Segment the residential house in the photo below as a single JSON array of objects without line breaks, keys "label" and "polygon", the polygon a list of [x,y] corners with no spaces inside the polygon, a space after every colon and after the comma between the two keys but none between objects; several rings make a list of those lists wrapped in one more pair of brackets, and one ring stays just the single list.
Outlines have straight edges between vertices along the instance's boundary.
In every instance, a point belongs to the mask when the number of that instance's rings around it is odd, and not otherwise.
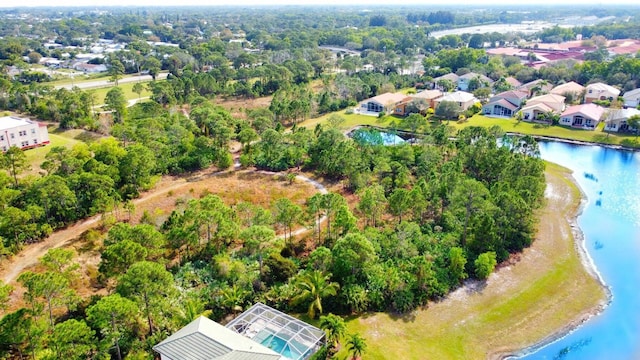
[{"label": "residential house", "polygon": [[475,78],[479,83],[478,87],[487,87],[493,84],[493,80],[483,75],[472,72],[459,76],[457,86],[458,90],[465,91],[469,91],[469,85]]},{"label": "residential house", "polygon": [[201,316],[177,332],[155,346],[153,350],[160,354],[161,360],[249,360],[307,360],[327,342],[325,332],[304,322],[258,302],[249,309],[224,326]]},{"label": "residential house", "polygon": [[22,149],[26,149],[49,144],[50,142],[46,125],[26,119],[13,116],[0,117],[0,150],[6,151],[12,146],[16,146]]},{"label": "residential house", "polygon": [[586,89],[584,103],[590,103],[594,101],[602,101],[606,100],[611,101],[616,100],[621,91],[609,85],[602,83],[594,83],[586,86]]},{"label": "residential house", "polygon": [[193,321],[160,343],[152,348],[160,355],[160,360],[207,359],[245,359],[268,360],[280,360],[280,354],[207,318],[201,316]]},{"label": "residential house", "polygon": [[435,100],[443,96],[443,95],[442,91],[438,90],[426,90],[419,92],[416,94],[410,95],[411,98],[415,100],[422,100],[426,101],[426,102],[430,108],[435,109],[435,104],[436,106]]},{"label": "residential house", "polygon": [[[433,80],[433,89],[435,89],[443,91],[449,91],[455,89],[457,86],[459,78],[459,76],[453,73],[449,73],[435,78]],[[439,83],[442,81],[446,81],[444,80],[450,81],[453,87],[453,89],[444,89],[446,88]]]},{"label": "residential house", "polygon": [[589,129],[593,130],[601,120],[604,114],[605,110],[603,107],[590,103],[585,104],[575,105],[568,108],[562,113],[558,124],[569,126],[576,128]]},{"label": "residential house", "polygon": [[108,70],[107,69],[106,65],[102,64],[91,64],[84,62],[77,62],[72,65],[73,70],[81,71],[88,74],[95,73],[105,72]]},{"label": "residential house", "polygon": [[581,96],[585,90],[585,87],[575,82],[571,81],[566,83],[559,85],[553,88],[550,92],[551,94],[555,94],[564,96],[571,99],[580,101]]},{"label": "residential house", "polygon": [[482,107],[482,113],[488,116],[511,117],[515,114],[522,104],[527,99],[528,93],[521,91],[508,91],[497,94],[488,100],[490,101]]},{"label": "residential house", "polygon": [[539,79],[521,85],[521,86],[516,89],[519,90],[528,92],[529,96],[534,96],[549,93],[554,86],[547,81]]},{"label": "residential house", "polygon": [[404,111],[406,104],[410,99],[407,95],[400,93],[384,93],[361,102],[357,110],[361,113],[372,115],[377,115],[382,112],[390,114],[404,115]]},{"label": "residential house", "polygon": [[520,81],[513,77],[509,77],[505,78],[505,81],[514,88],[517,88],[523,85],[522,84]]},{"label": "residential house", "polygon": [[622,96],[624,100],[624,106],[627,107],[637,108],[640,104],[640,88],[639,88],[625,92]]},{"label": "residential house", "polygon": [[552,113],[559,114],[563,112],[565,108],[565,97],[560,95],[552,94],[546,94],[544,95],[536,96],[528,100],[521,110],[522,120],[536,122],[540,121],[546,123],[550,122],[547,115]]},{"label": "residential house", "polygon": [[636,115],[640,116],[640,110],[633,108],[628,108],[624,109],[610,109],[606,117],[604,130],[612,132],[619,132],[623,133],[626,132],[635,131],[635,129],[631,127],[627,124],[627,120],[631,117]]},{"label": "residential house", "polygon": [[467,92],[461,91],[456,91],[456,92],[444,94],[442,97],[435,99],[436,107],[443,101],[448,101],[458,103],[462,110],[466,110],[473,105],[478,102],[479,102],[477,98],[472,94]]}]

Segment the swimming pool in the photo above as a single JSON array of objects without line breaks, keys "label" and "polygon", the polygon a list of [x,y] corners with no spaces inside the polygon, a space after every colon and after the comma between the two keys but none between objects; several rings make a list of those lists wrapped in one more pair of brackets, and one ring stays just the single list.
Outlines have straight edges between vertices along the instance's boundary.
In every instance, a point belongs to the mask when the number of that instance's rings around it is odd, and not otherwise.
[{"label": "swimming pool", "polygon": [[265,346],[287,358],[292,360],[296,360],[300,358],[301,354],[299,354],[293,349],[289,345],[286,340],[274,335],[270,335],[264,339],[261,344]]}]

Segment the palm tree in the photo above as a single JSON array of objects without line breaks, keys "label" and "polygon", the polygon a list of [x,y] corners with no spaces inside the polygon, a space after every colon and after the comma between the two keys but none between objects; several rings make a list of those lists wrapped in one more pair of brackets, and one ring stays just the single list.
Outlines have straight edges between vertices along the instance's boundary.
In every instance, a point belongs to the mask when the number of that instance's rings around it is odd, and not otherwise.
[{"label": "palm tree", "polygon": [[304,302],[310,302],[308,310],[308,314],[311,319],[315,318],[316,312],[322,315],[322,306],[321,299],[330,295],[335,296],[339,288],[339,284],[335,282],[329,282],[330,275],[325,275],[322,271],[314,270],[300,274],[294,284],[294,285],[300,293],[291,299],[292,304],[298,304]]},{"label": "palm tree", "polygon": [[340,337],[344,336],[346,329],[346,325],[343,319],[339,316],[330,313],[326,316],[320,316],[320,328],[326,332],[327,336],[327,341],[330,345],[331,348],[337,348],[338,346]]},{"label": "palm tree", "polygon": [[350,334],[347,343],[347,349],[351,355],[351,359],[354,360],[360,359],[367,347],[365,339],[357,333],[355,334]]}]

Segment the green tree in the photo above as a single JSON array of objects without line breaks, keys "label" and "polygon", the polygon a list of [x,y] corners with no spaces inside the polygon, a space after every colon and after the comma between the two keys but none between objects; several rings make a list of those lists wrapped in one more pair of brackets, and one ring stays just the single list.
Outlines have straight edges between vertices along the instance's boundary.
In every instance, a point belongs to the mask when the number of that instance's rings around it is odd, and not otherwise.
[{"label": "green tree", "polygon": [[0,310],[6,310],[10,296],[13,291],[13,287],[2,282],[0,282]]},{"label": "green tree", "polygon": [[99,267],[99,272],[108,278],[125,273],[132,264],[146,259],[148,250],[138,243],[127,239],[123,240],[123,241],[107,246],[101,254],[101,261]]},{"label": "green tree", "polygon": [[18,175],[24,171],[30,169],[31,165],[29,163],[25,154],[21,149],[16,146],[11,146],[2,156],[0,159],[0,166],[8,171],[9,174],[14,180],[15,187],[18,187]]},{"label": "green tree", "polygon": [[452,120],[453,119],[457,119],[462,111],[462,109],[458,103],[451,101],[445,101],[440,102],[437,107],[435,111],[435,115],[442,119]]},{"label": "green tree", "polygon": [[633,115],[627,119],[627,124],[628,124],[630,128],[634,129],[636,134],[636,139],[640,134],[640,115]]},{"label": "green tree", "polygon": [[380,185],[372,185],[363,190],[360,195],[360,201],[357,206],[358,210],[364,214],[367,218],[367,224],[376,228],[377,221],[384,212],[387,200],[384,193],[384,188]]},{"label": "green tree", "polygon": [[125,68],[121,61],[115,58],[112,58],[109,64],[109,66],[108,73],[110,77],[110,81],[114,82],[115,86],[117,87],[119,83],[119,81],[122,77],[125,71]]},{"label": "green tree", "polygon": [[364,269],[376,260],[376,252],[374,247],[370,240],[363,235],[358,233],[350,233],[345,236],[337,240],[332,249],[334,262],[333,266],[334,270],[333,272],[337,279],[345,279],[352,275],[361,275]]},{"label": "green tree", "polygon": [[158,74],[160,73],[162,64],[161,63],[157,58],[153,57],[148,57],[143,61],[142,65],[142,69],[148,71],[154,82],[156,79]]},{"label": "green tree", "polygon": [[153,336],[154,330],[153,319],[154,313],[159,314],[165,306],[166,302],[170,300],[174,295],[176,291],[174,287],[173,276],[161,264],[145,261],[141,261],[130,266],[126,273],[119,278],[116,290],[119,294],[136,302],[142,307],[149,326],[149,334]]},{"label": "green tree", "polygon": [[320,328],[326,332],[327,337],[327,341],[333,349],[337,348],[341,337],[345,335],[346,331],[346,325],[343,319],[339,316],[330,313],[325,316],[320,316]]},{"label": "green tree", "polygon": [[53,332],[51,336],[51,341],[55,344],[54,348],[56,353],[55,359],[83,360],[91,357],[96,349],[95,333],[83,320],[70,319],[55,325]]},{"label": "green tree", "polygon": [[449,252],[449,272],[453,280],[456,284],[468,277],[465,272],[465,268],[467,260],[465,256],[462,248],[458,247],[452,247]]},{"label": "green tree", "polygon": [[41,273],[35,273],[28,271],[23,273],[18,277],[18,281],[28,290],[24,295],[25,299],[32,304],[32,308],[37,308],[37,299],[41,298],[45,301],[48,311],[50,326],[52,329],[54,325],[54,319],[53,310],[58,306],[66,304],[68,308],[73,307],[77,301],[77,297],[75,293],[70,287],[70,280],[60,273],[49,271]]},{"label": "green tree", "polygon": [[102,298],[93,305],[87,309],[87,320],[94,328],[98,329],[102,335],[109,343],[114,344],[116,351],[117,359],[122,360],[122,354],[120,346],[120,340],[124,334],[130,330],[135,322],[135,317],[138,310],[136,304],[131,300],[122,297],[117,293]]},{"label": "green tree", "polygon": [[367,347],[365,339],[358,333],[348,335],[347,343],[347,348],[351,356],[351,360],[356,360],[361,358]]},{"label": "green tree", "polygon": [[258,254],[259,271],[261,277],[263,273],[263,251],[274,238],[275,240],[275,232],[270,227],[259,225],[254,225],[245,229],[240,233],[240,237],[243,241],[245,246],[251,254]]},{"label": "green tree", "polygon": [[140,100],[142,92],[144,92],[144,88],[145,89],[143,84],[139,82],[138,82],[133,85],[132,90],[134,93],[138,94],[138,100]]},{"label": "green tree", "polygon": [[398,216],[398,221],[402,223],[402,217],[405,212],[410,208],[412,201],[411,191],[403,188],[398,188],[391,194],[388,200],[389,204],[389,208],[392,214]]},{"label": "green tree", "polygon": [[475,268],[475,272],[477,277],[482,280],[486,279],[492,273],[494,269],[497,264],[496,257],[496,253],[492,251],[491,252],[487,252],[480,254],[474,262]]},{"label": "green tree", "polygon": [[291,300],[292,304],[296,305],[302,303],[308,303],[308,314],[310,318],[314,319],[317,314],[322,314],[323,310],[322,305],[322,299],[328,296],[335,296],[339,288],[339,284],[335,282],[330,282],[330,275],[325,275],[324,273],[317,270],[312,270],[299,274],[293,283],[298,293]]},{"label": "green tree", "polygon": [[114,123],[121,123],[126,115],[126,109],[128,102],[126,98],[122,89],[118,87],[112,87],[107,93],[105,97],[105,109],[112,111]]},{"label": "green tree", "polygon": [[276,222],[282,225],[285,229],[285,241],[287,241],[287,237],[286,235],[288,230],[289,235],[288,239],[290,243],[292,240],[292,229],[294,225],[300,222],[301,217],[303,213],[301,207],[293,203],[290,199],[286,198],[279,198],[274,204],[274,213]]},{"label": "green tree", "polygon": [[400,125],[404,128],[409,129],[412,133],[416,133],[422,126],[426,125],[426,121],[425,117],[418,113],[413,113],[400,120]]}]

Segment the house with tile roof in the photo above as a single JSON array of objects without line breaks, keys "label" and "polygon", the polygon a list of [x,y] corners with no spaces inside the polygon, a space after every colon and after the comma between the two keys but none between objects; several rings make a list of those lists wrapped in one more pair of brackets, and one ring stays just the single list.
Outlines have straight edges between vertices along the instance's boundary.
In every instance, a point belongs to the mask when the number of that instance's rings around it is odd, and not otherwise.
[{"label": "house with tile roof", "polygon": [[442,91],[436,89],[432,90],[424,90],[415,94],[409,96],[413,99],[416,100],[425,100],[429,107],[435,109],[435,104],[436,106],[435,100],[443,96],[444,95]]},{"label": "house with tile roof", "polygon": [[550,123],[549,117],[547,115],[552,113],[559,114],[563,112],[565,108],[565,97],[560,95],[552,94],[547,94],[543,95],[537,96],[528,100],[521,110],[522,120],[527,121]]},{"label": "house with tile roof", "polygon": [[517,90],[525,91],[529,93],[529,96],[531,96],[549,93],[549,92],[554,86],[547,81],[539,79],[521,85]]},{"label": "house with tile roof", "polygon": [[435,89],[443,91],[448,91],[447,89],[443,89],[445,88],[439,84],[442,81],[446,80],[451,82],[452,83],[454,88],[457,87],[459,76],[454,73],[449,73],[444,75],[437,77],[433,79],[433,89]]},{"label": "house with tile roof", "polygon": [[592,103],[588,103],[586,104],[575,105],[566,109],[561,115],[559,122],[560,125],[570,126],[576,128],[594,130],[604,115],[605,109],[602,107]]},{"label": "house with tile roof", "polygon": [[460,106],[462,110],[466,110],[473,105],[478,102],[479,102],[477,98],[472,94],[467,92],[461,91],[455,91],[457,92],[448,93],[444,94],[441,98],[435,99],[436,107],[443,101],[455,102]]},{"label": "house with tile roof", "polygon": [[585,94],[584,103],[590,103],[594,101],[606,101],[604,100],[612,101],[617,98],[621,91],[612,86],[600,82],[587,85]]},{"label": "house with tile roof", "polygon": [[637,108],[640,104],[640,88],[639,88],[625,92],[622,96],[624,100],[624,106],[627,107]]},{"label": "house with tile roof", "polygon": [[469,85],[474,79],[478,81],[481,85],[480,87],[492,86],[490,85],[493,84],[493,80],[488,77],[484,75],[475,73],[470,71],[469,73],[459,76],[457,83],[458,90],[465,91],[469,91]]},{"label": "house with tile roof", "polygon": [[636,115],[640,116],[640,110],[633,108],[628,108],[624,109],[610,109],[605,117],[605,124],[604,131],[625,133],[628,132],[634,132],[636,129],[629,126],[627,120],[631,117]]},{"label": "house with tile roof", "polygon": [[361,102],[356,110],[356,112],[363,114],[376,116],[382,112],[389,114],[393,113],[399,115],[404,115],[403,107],[399,107],[397,106],[409,101],[410,99],[407,95],[400,93],[386,93],[367,99]]},{"label": "house with tile roof", "polygon": [[558,85],[552,89],[551,89],[550,93],[560,95],[567,97],[571,97],[573,99],[580,101],[581,96],[585,90],[585,87],[573,81],[571,81],[566,83]]},{"label": "house with tile roof", "polygon": [[487,116],[506,117],[513,117],[521,105],[527,98],[528,93],[521,91],[512,91],[514,90],[500,93],[490,98],[489,102],[482,107],[482,113]]}]

